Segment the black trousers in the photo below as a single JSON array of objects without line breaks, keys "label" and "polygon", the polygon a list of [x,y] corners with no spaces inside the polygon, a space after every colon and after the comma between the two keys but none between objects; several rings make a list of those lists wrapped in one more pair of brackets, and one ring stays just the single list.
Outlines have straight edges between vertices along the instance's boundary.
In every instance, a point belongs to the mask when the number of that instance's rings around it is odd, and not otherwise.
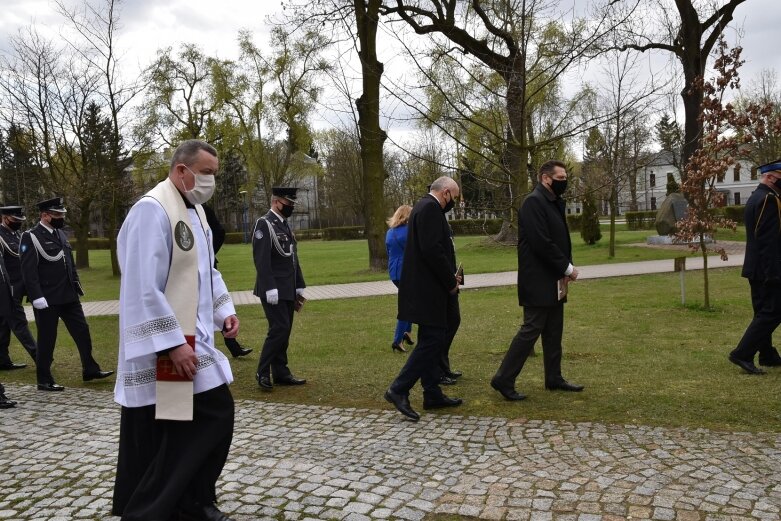
[{"label": "black trousers", "polygon": [[418,338],[417,345],[410,355],[397,377],[390,386],[392,392],[407,396],[414,385],[420,379],[425,397],[435,400],[443,395],[439,385],[441,370],[439,366],[441,355],[447,336],[447,328],[420,324],[418,330]]},{"label": "black trousers", "polygon": [[234,401],[227,384],[195,395],[193,421],[155,420],[155,405],[133,408],[122,407],[117,470],[113,499],[112,514],[121,516],[122,521],[168,521],[178,509],[190,506],[195,503],[210,504],[216,502],[216,483],[226,462],[233,436],[234,414]]},{"label": "black trousers", "polygon": [[36,362],[37,384],[55,383],[51,371],[51,365],[53,361],[53,353],[57,337],[57,330],[60,317],[77,346],[80,357],[83,373],[90,374],[101,370],[92,356],[92,343],[89,328],[80,302],[76,301],[71,303],[58,305],[50,305],[47,309],[34,310],[38,332],[37,341],[38,346]]},{"label": "black trousers", "polygon": [[781,285],[775,284],[766,284],[759,281],[749,280],[751,291],[752,306],[754,311],[754,316],[738,345],[731,354],[740,360],[753,361],[755,353],[759,352],[761,357],[764,361],[766,356],[772,361],[772,334],[781,322]]},{"label": "black trousers", "polygon": [[11,298],[11,309],[8,314],[0,317],[0,365],[5,364],[11,364],[9,353],[10,337],[12,332],[23,347],[33,359],[35,362],[36,358],[37,345],[30,332],[24,309],[20,301],[15,298]]},{"label": "black trousers", "polygon": [[445,343],[442,350],[440,358],[439,365],[442,375],[453,372],[450,365],[449,355],[450,349],[461,322],[460,309],[458,295],[449,295],[448,299],[447,320],[448,322]]},{"label": "black trousers", "polygon": [[289,339],[292,329],[294,310],[294,301],[280,300],[277,305],[271,305],[262,299],[263,309],[269,325],[268,333],[263,345],[257,370],[257,374],[261,376],[269,376],[269,372],[274,379],[287,377],[291,375],[288,365],[287,351],[289,343]]},{"label": "black trousers", "polygon": [[561,374],[562,347],[561,343],[563,329],[564,307],[563,303],[552,306],[540,307],[524,306],[524,322],[512,341],[508,350],[498,370],[493,379],[499,387],[506,389],[514,389],[516,380],[537,340],[541,335],[544,360],[545,380],[546,385],[557,384],[564,380]]}]

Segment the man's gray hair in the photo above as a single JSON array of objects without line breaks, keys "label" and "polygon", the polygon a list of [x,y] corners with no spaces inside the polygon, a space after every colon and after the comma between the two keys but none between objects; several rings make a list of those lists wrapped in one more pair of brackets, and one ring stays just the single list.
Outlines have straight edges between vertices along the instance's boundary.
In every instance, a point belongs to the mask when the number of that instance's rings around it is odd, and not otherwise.
[{"label": "man's gray hair", "polygon": [[458,186],[457,185],[456,181],[450,177],[446,176],[443,176],[438,178],[431,184],[430,189],[432,191],[440,192],[446,189],[451,189],[454,185]]},{"label": "man's gray hair", "polygon": [[197,156],[200,151],[204,151],[217,158],[217,151],[213,146],[201,140],[191,139],[183,142],[175,149],[170,165],[171,171],[178,164],[182,163],[189,166],[196,161]]}]

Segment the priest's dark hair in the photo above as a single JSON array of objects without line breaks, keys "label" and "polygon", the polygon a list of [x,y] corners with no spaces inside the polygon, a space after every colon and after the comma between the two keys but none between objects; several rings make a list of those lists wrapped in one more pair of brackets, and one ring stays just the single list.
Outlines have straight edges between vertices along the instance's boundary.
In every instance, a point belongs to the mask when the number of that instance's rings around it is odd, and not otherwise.
[{"label": "priest's dark hair", "polygon": [[542,175],[547,175],[552,176],[554,172],[556,167],[560,167],[566,170],[566,165],[564,162],[557,160],[550,160],[543,163],[540,167],[538,177],[541,180]]}]

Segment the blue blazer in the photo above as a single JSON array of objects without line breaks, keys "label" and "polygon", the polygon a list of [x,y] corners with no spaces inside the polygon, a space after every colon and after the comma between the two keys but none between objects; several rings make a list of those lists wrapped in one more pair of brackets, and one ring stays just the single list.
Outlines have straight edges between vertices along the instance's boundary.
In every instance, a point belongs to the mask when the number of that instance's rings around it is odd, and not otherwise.
[{"label": "blue blazer", "polygon": [[388,257],[388,267],[390,280],[398,281],[401,279],[402,267],[404,257],[404,253],[407,240],[407,223],[394,228],[389,229],[386,234],[386,249]]}]

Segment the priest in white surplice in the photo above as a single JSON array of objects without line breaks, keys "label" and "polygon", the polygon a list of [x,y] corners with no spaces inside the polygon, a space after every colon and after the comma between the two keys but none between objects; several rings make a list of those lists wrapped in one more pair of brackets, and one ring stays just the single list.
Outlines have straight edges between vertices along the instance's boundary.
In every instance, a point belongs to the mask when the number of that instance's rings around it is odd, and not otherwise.
[{"label": "priest in white surplice", "polygon": [[233,433],[234,403],[228,386],[233,380],[229,362],[214,345],[214,332],[221,329],[228,338],[237,336],[239,324],[228,290],[214,264],[211,233],[201,206],[213,194],[218,164],[216,150],[205,142],[189,139],[175,150],[168,177],[133,205],[119,233],[117,249],[122,276],[120,294],[120,338],[115,400],[122,406],[118,462],[112,512],[124,521],[181,520],[230,521],[217,507],[215,485],[228,456]]}]

